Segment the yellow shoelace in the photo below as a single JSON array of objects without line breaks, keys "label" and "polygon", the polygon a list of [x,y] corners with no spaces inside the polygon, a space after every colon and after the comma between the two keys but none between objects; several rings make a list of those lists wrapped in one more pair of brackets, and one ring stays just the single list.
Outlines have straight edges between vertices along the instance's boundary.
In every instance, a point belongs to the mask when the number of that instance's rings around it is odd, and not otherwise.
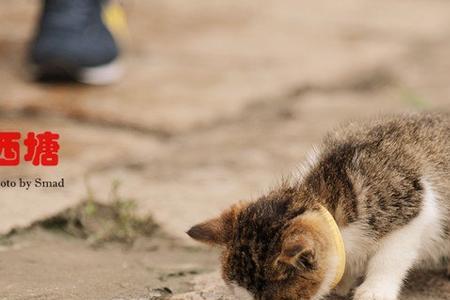
[{"label": "yellow shoelace", "polygon": [[117,38],[126,38],[128,35],[128,28],[126,16],[124,11],[120,3],[114,1],[110,1],[103,9],[102,16],[104,22],[113,35]]}]

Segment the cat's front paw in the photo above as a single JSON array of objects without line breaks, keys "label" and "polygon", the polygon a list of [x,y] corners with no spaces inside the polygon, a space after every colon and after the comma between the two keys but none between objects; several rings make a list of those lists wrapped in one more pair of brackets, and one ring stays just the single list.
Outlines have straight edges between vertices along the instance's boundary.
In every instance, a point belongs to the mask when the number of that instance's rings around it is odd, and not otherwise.
[{"label": "cat's front paw", "polygon": [[389,286],[381,287],[375,287],[365,286],[364,284],[359,287],[356,290],[354,294],[353,300],[397,300],[397,293],[396,289],[388,287]]}]

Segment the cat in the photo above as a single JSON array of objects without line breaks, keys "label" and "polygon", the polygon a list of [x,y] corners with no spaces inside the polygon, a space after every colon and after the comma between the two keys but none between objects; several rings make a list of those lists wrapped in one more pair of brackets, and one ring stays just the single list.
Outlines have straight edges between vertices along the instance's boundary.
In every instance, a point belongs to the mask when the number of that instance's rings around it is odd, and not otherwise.
[{"label": "cat", "polygon": [[236,203],[218,217],[192,227],[187,234],[195,240],[222,247],[222,275],[225,281],[237,294],[238,299],[277,300],[304,299],[321,299],[333,292],[339,295],[347,295],[352,291],[354,300],[397,300],[405,278],[413,267],[437,265],[450,255],[450,114],[419,113],[382,117],[360,122],[352,122],[328,134],[298,179],[284,180],[280,185],[254,202]]}]

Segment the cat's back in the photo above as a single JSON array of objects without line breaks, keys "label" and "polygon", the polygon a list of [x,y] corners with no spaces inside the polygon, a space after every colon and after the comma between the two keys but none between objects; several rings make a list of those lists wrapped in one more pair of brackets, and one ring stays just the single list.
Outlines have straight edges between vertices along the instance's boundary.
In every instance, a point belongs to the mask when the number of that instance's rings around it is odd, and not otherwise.
[{"label": "cat's back", "polygon": [[339,148],[346,147],[361,155],[365,154],[376,159],[379,154],[378,159],[395,159],[398,163],[406,159],[405,164],[415,163],[418,168],[436,169],[450,174],[450,114],[442,113],[419,113],[415,114],[408,114],[380,117],[365,121],[356,121],[347,124],[330,133],[325,139],[324,144],[324,149],[331,152]]},{"label": "cat's back", "polygon": [[[325,139],[323,146],[324,157],[332,162],[341,160],[340,165],[349,172],[365,179],[378,196],[385,194],[394,208],[391,212],[395,212],[398,206],[416,208],[422,206],[420,201],[409,196],[414,190],[415,182],[427,183],[434,193],[439,206],[446,212],[443,217],[446,228],[447,236],[450,231],[450,114],[440,113],[419,113],[382,117],[362,122],[353,122],[346,125],[329,134]],[[407,204],[403,203],[402,196],[407,200]],[[390,195],[396,195],[393,199]]]}]

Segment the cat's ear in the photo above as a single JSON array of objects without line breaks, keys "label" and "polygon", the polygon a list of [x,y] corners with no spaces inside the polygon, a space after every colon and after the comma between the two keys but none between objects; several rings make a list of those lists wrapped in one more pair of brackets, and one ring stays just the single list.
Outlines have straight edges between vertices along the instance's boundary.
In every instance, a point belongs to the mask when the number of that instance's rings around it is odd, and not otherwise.
[{"label": "cat's ear", "polygon": [[317,260],[314,237],[308,230],[300,220],[290,225],[283,235],[283,239],[281,251],[277,261],[286,264],[290,265],[300,270],[309,271],[316,269],[317,265]]},{"label": "cat's ear", "polygon": [[278,262],[284,263],[292,266],[300,270],[307,271],[311,271],[316,269],[317,263],[316,257],[314,249],[310,248],[305,248],[300,245],[293,245],[284,249],[283,249],[278,259]]},{"label": "cat's ear", "polygon": [[196,225],[186,232],[190,237],[198,241],[203,242],[208,244],[219,245],[225,245],[231,238],[233,229],[237,214],[243,209],[244,204],[236,204],[229,209],[225,211],[218,217]]}]

